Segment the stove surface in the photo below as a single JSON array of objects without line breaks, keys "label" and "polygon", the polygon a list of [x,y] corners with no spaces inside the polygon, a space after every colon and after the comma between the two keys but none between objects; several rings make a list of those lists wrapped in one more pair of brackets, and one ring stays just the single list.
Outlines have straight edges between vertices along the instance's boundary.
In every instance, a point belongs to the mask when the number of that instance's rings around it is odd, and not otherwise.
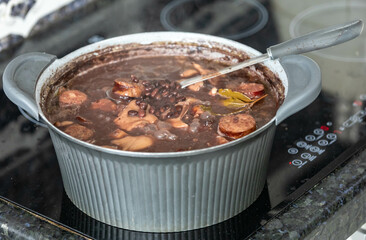
[{"label": "stove surface", "polygon": [[[171,239],[177,237],[181,239],[244,239],[294,200],[308,190],[338,166],[344,162],[356,151],[359,144],[366,142],[366,75],[365,32],[360,38],[341,46],[315,52],[307,55],[318,63],[322,71],[323,85],[321,94],[312,104],[287,119],[277,127],[271,155],[266,187],[256,202],[239,215],[215,226],[187,232],[166,234],[134,232],[109,226],[87,216],[76,208],[70,201],[64,192],[56,157],[47,129],[40,127],[23,117],[16,106],[7,99],[3,91],[0,91],[1,106],[0,111],[0,182],[0,195],[35,212],[95,238],[158,239]],[[332,1],[308,1],[294,4],[292,0],[270,1],[252,1],[234,0],[229,1],[195,0],[155,1],[142,0],[137,2],[132,0],[120,1],[105,1],[98,7],[58,23],[25,39],[5,51],[0,52],[0,72],[13,57],[26,52],[43,51],[60,57],[82,46],[110,37],[139,32],[172,30],[200,32],[227,37],[248,45],[263,52],[270,46],[298,35],[323,27],[359,18],[366,20],[365,11],[358,11],[366,7],[363,2],[353,1],[344,1],[332,5],[333,10],[339,12],[338,18],[324,17],[325,11],[324,4]]]}]

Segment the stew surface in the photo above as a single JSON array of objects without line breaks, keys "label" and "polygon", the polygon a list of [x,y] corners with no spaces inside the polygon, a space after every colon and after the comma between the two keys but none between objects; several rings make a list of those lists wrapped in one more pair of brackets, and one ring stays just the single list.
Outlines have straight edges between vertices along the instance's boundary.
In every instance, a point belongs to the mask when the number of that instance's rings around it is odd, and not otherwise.
[{"label": "stew surface", "polygon": [[192,58],[188,56],[144,56],[125,60],[98,67],[74,77],[52,91],[52,97],[45,112],[47,117],[57,128],[76,138],[94,144],[110,148],[131,151],[156,152],[171,152],[191,150],[204,148],[225,143],[249,134],[262,126],[274,117],[279,105],[279,101],[275,90],[267,81],[269,77],[264,73],[259,65],[193,85],[183,89],[179,85],[178,80],[192,77],[201,74],[210,74],[227,65],[213,60]]}]

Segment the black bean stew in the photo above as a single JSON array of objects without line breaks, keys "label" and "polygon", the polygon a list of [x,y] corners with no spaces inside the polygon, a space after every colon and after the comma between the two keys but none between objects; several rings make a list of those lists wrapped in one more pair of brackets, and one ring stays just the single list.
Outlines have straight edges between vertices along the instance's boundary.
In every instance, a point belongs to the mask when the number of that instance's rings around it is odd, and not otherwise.
[{"label": "black bean stew", "polygon": [[174,152],[205,148],[225,143],[249,134],[262,126],[274,117],[280,103],[278,95],[268,79],[276,77],[261,65],[242,70],[220,77],[192,85],[182,90],[178,81],[201,74],[213,73],[228,64],[216,60],[187,56],[162,56],[156,55],[127,58],[98,66],[81,74],[77,74],[63,83],[52,88],[48,95],[48,101],[45,112],[48,119],[57,127],[66,133],[78,139],[104,147],[130,151],[159,152]]}]

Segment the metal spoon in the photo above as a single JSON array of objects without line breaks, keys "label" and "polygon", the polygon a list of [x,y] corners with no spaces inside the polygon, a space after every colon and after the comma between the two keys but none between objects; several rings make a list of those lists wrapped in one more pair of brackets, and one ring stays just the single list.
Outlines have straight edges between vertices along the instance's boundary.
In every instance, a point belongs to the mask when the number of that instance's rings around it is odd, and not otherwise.
[{"label": "metal spoon", "polygon": [[362,20],[357,20],[334,26],[312,32],[307,34],[267,48],[267,53],[261,55],[247,60],[238,64],[225,68],[212,74],[198,76],[184,80],[180,82],[181,87],[184,88],[195,83],[203,81],[241,69],[248,66],[269,60],[274,60],[284,56],[304,53],[337,45],[355,38],[361,34],[363,28],[363,24]]}]

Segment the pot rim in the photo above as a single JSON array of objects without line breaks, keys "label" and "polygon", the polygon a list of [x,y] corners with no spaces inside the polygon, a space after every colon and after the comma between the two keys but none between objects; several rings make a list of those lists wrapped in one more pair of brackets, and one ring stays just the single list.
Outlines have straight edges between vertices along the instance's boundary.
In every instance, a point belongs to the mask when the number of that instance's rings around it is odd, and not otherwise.
[{"label": "pot rim", "polygon": [[[122,156],[142,158],[170,158],[197,155],[222,150],[243,142],[253,138],[270,127],[276,121],[276,115],[262,127],[243,137],[226,143],[210,147],[200,149],[176,152],[149,152],[129,151],[107,148],[89,143],[75,138],[63,132],[50,123],[43,113],[40,103],[42,87],[55,73],[69,62],[82,55],[112,46],[119,46],[131,43],[146,44],[150,44],[156,42],[178,42],[204,44],[211,46],[211,44],[217,44],[237,49],[246,53],[250,56],[256,56],[262,53],[246,45],[234,41],[219,37],[198,33],[176,32],[165,32],[149,32],[126,35],[112,38],[88,45],[78,49],[61,58],[56,60],[47,67],[40,75],[37,81],[35,91],[35,98],[39,114],[50,130],[55,132],[73,142],[91,149],[105,153]],[[284,94],[284,100],[286,99],[288,91],[288,81],[286,73],[282,66],[278,60],[273,60],[262,64],[269,68],[280,80],[285,89]]]}]

